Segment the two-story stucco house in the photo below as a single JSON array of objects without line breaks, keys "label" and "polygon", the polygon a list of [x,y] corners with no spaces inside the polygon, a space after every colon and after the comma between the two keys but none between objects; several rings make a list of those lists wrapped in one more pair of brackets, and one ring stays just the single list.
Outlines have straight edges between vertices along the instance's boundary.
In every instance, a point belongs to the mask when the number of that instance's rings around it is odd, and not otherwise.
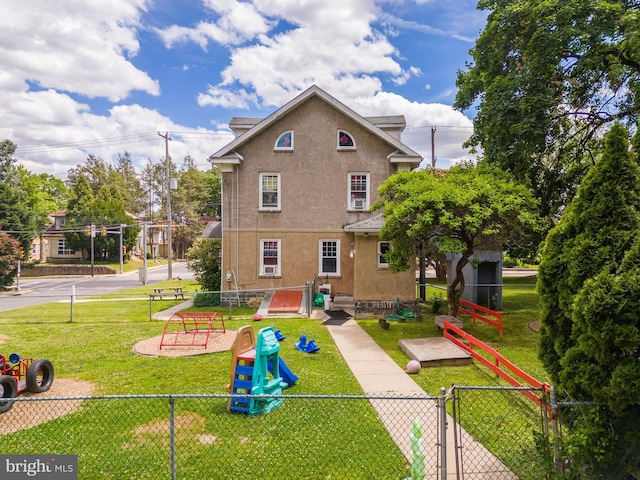
[{"label": "two-story stucco house", "polygon": [[371,301],[415,301],[415,271],[392,274],[383,256],[390,244],[377,237],[383,222],[380,212],[371,212],[370,207],[378,200],[377,189],[388,177],[401,170],[411,170],[421,162],[421,156],[401,142],[400,136],[405,126],[404,116],[363,117],[315,85],[264,119],[232,118],[229,125],[237,137],[208,159],[222,174],[222,291],[264,289],[303,285],[315,278],[324,284],[331,284],[331,294],[353,296],[357,307]]}]

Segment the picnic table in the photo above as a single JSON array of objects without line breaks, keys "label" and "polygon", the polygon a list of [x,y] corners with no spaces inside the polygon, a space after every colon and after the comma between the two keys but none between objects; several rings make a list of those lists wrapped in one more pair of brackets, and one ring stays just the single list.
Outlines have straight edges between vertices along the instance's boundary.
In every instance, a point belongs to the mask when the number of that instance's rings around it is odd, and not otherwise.
[{"label": "picnic table", "polygon": [[157,297],[161,300],[163,300],[163,297],[172,297],[175,299],[181,298],[184,299],[184,291],[182,286],[178,286],[176,287],[166,287],[152,288],[150,295],[152,300]]}]

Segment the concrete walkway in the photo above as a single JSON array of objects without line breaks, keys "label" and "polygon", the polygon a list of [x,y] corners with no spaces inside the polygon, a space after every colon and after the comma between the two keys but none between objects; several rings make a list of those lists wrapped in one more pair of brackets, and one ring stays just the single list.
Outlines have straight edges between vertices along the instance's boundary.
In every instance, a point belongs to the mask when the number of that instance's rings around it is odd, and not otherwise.
[{"label": "concrete walkway", "polygon": [[[427,395],[403,368],[390,358],[382,348],[359,326],[355,320],[351,319],[340,326],[326,325],[338,349],[366,394],[398,396],[399,400],[371,400],[372,405],[392,437],[410,463],[413,457],[410,441],[410,436],[413,419],[419,419],[422,426],[423,436],[422,442],[425,455],[425,478],[443,479],[442,467],[446,467],[446,479],[457,478],[453,428],[453,419],[447,415],[446,465],[440,459],[440,439],[439,435],[440,411],[434,398]],[[513,479],[517,477],[512,473],[482,445],[474,441],[463,429],[459,434],[463,441],[465,458],[474,458],[473,469],[468,464],[465,469],[464,479]]]}]

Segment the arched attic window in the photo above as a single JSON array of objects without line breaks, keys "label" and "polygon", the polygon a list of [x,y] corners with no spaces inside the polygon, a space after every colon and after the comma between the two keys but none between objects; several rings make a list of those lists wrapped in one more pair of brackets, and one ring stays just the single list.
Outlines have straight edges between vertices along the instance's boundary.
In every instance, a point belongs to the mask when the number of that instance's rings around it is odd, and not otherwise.
[{"label": "arched attic window", "polygon": [[284,151],[288,151],[293,150],[294,144],[294,137],[293,130],[290,130],[283,133],[278,137],[275,143],[274,148],[275,150]]},{"label": "arched attic window", "polygon": [[337,130],[337,146],[338,150],[355,150],[356,146],[355,141],[352,135],[348,132],[344,130]]}]

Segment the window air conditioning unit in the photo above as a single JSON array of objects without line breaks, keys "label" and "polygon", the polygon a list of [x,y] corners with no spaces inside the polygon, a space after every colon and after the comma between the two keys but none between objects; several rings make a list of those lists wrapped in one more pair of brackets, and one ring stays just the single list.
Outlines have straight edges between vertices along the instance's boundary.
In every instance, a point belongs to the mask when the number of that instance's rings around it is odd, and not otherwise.
[{"label": "window air conditioning unit", "polygon": [[264,274],[267,275],[272,275],[276,274],[277,268],[276,266],[264,266]]},{"label": "window air conditioning unit", "polygon": [[363,199],[354,199],[353,202],[353,207],[356,209],[363,209],[365,205],[365,200]]}]

